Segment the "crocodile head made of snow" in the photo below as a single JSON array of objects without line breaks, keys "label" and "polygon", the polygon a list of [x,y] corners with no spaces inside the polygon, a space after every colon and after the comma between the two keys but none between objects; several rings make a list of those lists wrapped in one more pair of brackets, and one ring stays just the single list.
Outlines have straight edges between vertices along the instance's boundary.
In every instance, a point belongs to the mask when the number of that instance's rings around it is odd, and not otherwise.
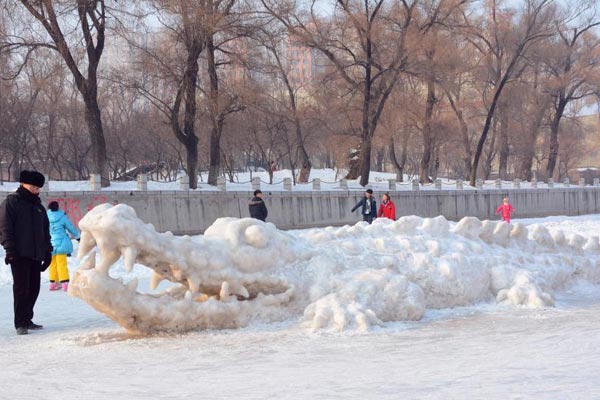
[{"label": "crocodile head made of snow", "polygon": [[[452,226],[444,217],[428,218],[405,216],[396,221],[377,219],[370,225],[360,221],[357,225],[284,232],[270,224],[254,219],[220,218],[200,236],[175,236],[170,233],[158,233],[151,224],[142,223],[130,206],[102,204],[89,211],[80,222],[81,236],[79,251],[80,266],[72,276],[69,293],[80,298],[131,332],[144,333],[244,327],[254,322],[295,321],[303,327],[318,330],[362,330],[391,321],[420,320],[428,309],[442,309],[493,301],[500,304],[542,307],[553,306],[553,294],[578,278],[600,283],[600,247],[597,237],[565,236],[561,231],[551,232],[541,225],[526,226],[466,217]],[[140,293],[136,277],[126,283],[110,276],[110,270],[120,258],[128,271],[136,264],[153,270],[150,287],[153,291],[163,279],[173,283],[163,292]]]}]

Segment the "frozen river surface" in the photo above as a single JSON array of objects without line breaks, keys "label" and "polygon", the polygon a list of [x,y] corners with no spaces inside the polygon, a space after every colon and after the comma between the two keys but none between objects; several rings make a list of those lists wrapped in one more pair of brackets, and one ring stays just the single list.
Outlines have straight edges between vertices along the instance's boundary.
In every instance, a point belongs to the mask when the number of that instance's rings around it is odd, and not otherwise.
[{"label": "frozen river surface", "polygon": [[[80,300],[59,292],[48,292],[44,285],[36,310],[36,321],[45,325],[46,329],[23,336],[15,336],[12,324],[12,295],[10,285],[0,285],[0,388],[0,399],[276,399],[396,399],[409,398],[460,399],[475,398],[496,399],[600,399],[600,286],[587,283],[577,284],[557,294],[555,307],[533,309],[489,303],[463,308],[428,311],[421,321],[390,323],[365,333],[313,333],[299,327],[294,321],[260,325],[242,329],[144,337],[127,337],[122,328]],[[563,218],[534,221],[587,235],[600,231],[599,218]],[[148,285],[147,278],[140,285]]]}]

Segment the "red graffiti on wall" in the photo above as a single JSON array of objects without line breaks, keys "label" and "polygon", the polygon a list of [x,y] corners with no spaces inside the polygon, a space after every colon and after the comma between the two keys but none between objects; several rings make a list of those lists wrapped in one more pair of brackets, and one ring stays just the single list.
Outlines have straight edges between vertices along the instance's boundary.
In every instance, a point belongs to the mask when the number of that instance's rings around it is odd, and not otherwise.
[{"label": "red graffiti on wall", "polygon": [[98,205],[103,204],[108,202],[108,200],[106,196],[100,195],[101,196],[96,196],[92,198],[92,199],[87,205],[87,211],[89,211]]},{"label": "red graffiti on wall", "polygon": [[52,198],[48,199],[48,202],[55,201],[59,203],[59,207],[64,211],[72,222],[77,226],[84,215],[84,209],[86,213],[96,206],[107,202],[108,200],[106,196],[99,195],[94,197],[82,208],[81,200],[77,198],[66,197],[62,198]]}]

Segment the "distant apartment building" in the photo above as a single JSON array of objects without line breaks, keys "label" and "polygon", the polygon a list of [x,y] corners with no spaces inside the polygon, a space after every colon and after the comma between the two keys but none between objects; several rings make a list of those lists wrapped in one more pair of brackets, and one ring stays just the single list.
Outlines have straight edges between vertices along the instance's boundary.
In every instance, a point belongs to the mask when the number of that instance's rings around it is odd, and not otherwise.
[{"label": "distant apartment building", "polygon": [[308,47],[299,42],[292,37],[288,37],[285,51],[289,72],[289,78],[293,86],[300,87],[307,85],[314,81],[319,71],[316,50]]}]

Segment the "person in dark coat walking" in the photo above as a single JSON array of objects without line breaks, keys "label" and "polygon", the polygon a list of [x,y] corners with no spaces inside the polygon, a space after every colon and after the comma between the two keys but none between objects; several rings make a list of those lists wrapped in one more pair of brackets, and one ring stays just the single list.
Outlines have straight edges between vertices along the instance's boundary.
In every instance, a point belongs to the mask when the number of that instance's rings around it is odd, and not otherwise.
[{"label": "person in dark coat walking", "polygon": [[353,212],[361,206],[361,215],[363,216],[363,220],[371,224],[374,218],[376,218],[377,212],[376,200],[374,198],[372,189],[367,189],[363,198],[353,207],[351,211]]},{"label": "person in dark coat walking", "polygon": [[255,189],[253,198],[249,204],[249,212],[251,217],[263,221],[267,219],[268,211],[263,199],[262,191]]},{"label": "person in dark coat walking", "polygon": [[44,176],[39,171],[21,171],[19,179],[20,185],[16,192],[7,196],[0,206],[0,244],[4,247],[6,254],[5,263],[10,265],[13,278],[14,324],[18,335],[28,334],[28,330],[36,330],[44,328],[33,322],[33,310],[40,291],[40,273],[50,266],[52,255],[52,250],[48,217],[39,197],[39,193],[45,182]]}]

